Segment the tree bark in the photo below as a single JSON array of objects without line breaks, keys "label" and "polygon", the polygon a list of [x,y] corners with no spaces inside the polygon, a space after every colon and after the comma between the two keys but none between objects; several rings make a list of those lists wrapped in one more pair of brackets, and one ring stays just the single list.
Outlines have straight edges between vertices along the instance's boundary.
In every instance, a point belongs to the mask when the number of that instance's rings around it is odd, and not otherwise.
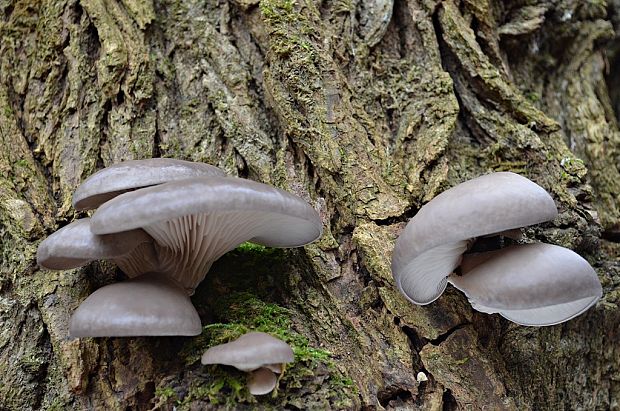
[{"label": "tree bark", "polygon": [[[620,2],[447,0],[213,0],[209,1],[93,0],[0,1],[0,7],[0,409],[135,409],[274,408],[283,409],[601,409],[620,409],[620,129]],[[231,174],[278,186],[306,198],[322,215],[324,237],[303,249],[281,251],[245,246],[224,257],[213,268],[193,298],[206,328],[200,337],[67,339],[69,316],[92,290],[124,277],[114,265],[99,261],[77,270],[55,272],[38,269],[34,258],[39,241],[78,216],[69,202],[77,185],[98,169],[126,159],[172,157],[215,164]],[[499,317],[473,312],[463,295],[451,288],[435,303],[422,307],[409,304],[393,285],[389,259],[396,235],[421,206],[442,191],[469,178],[497,170],[518,172],[550,191],[561,213],[553,222],[525,229],[526,239],[557,244],[576,250],[596,268],[605,291],[599,305],[566,324],[542,328],[521,327]],[[275,395],[253,398],[243,387],[244,375],[229,368],[200,366],[198,355],[208,346],[248,329],[261,329],[281,335],[294,345],[298,359],[284,374]],[[424,372],[429,381],[416,382],[417,372]]]}]

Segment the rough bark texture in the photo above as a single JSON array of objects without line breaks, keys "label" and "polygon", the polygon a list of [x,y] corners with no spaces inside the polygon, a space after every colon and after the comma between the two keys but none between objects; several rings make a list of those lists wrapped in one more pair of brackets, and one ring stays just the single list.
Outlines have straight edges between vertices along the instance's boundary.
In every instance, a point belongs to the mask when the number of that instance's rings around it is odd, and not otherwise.
[{"label": "rough bark texture", "polygon": [[[207,407],[315,409],[620,409],[620,128],[620,1],[360,0],[187,0],[80,0],[0,1],[0,408],[11,410],[46,409],[201,409]],[[302,250],[278,251],[245,245],[218,262],[193,298],[206,328],[197,338],[66,339],[69,315],[93,289],[123,277],[114,265],[96,262],[82,269],[62,272],[41,271],[34,262],[38,241],[76,217],[69,200],[78,183],[99,168],[124,160],[154,156],[175,157],[214,164],[233,174],[275,185],[300,195],[320,210],[326,228],[323,238]],[[551,192],[561,212],[556,221],[525,230],[526,237],[572,248],[593,263],[604,286],[604,298],[595,308],[567,324],[539,329],[517,326],[497,317],[473,312],[463,295],[451,288],[434,304],[419,308],[408,303],[394,287],[388,263],[396,234],[421,205],[457,182],[495,170],[511,170],[527,176]],[[251,327],[279,334],[294,346],[298,360],[287,369],[274,396],[252,398],[243,387],[243,374],[227,368],[200,366],[197,356],[210,345],[236,335]],[[417,372],[425,371],[429,381],[417,383]]]}]

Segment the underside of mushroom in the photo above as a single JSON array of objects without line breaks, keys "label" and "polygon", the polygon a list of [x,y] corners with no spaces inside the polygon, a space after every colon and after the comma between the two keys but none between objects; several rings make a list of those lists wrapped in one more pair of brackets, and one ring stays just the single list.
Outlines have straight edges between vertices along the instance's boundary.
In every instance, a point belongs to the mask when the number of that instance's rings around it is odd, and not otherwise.
[{"label": "underside of mushroom", "polygon": [[120,195],[101,206],[93,216],[92,231],[98,234],[108,234],[135,228],[141,228],[155,239],[161,270],[180,284],[191,294],[195,288],[204,278],[213,262],[245,241],[251,241],[274,247],[296,247],[315,240],[321,233],[321,224],[318,215],[304,200],[278,189],[251,181],[230,177],[198,177],[142,189]]}]

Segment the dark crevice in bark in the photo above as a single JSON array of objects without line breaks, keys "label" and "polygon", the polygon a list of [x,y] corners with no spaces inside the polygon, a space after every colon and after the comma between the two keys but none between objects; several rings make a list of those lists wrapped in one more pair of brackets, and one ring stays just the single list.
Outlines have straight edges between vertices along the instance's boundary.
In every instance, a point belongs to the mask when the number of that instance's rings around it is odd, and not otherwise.
[{"label": "dark crevice in bark", "polygon": [[455,332],[471,324],[470,322],[466,322],[457,325],[451,328],[447,331],[436,338],[428,341],[431,345],[435,345],[435,346],[439,345],[446,340]]},{"label": "dark crevice in bark", "polygon": [[97,155],[96,168],[99,169],[106,167],[102,156],[102,149],[105,145],[107,141],[107,137],[109,121],[109,116],[112,109],[112,104],[110,100],[106,100],[102,108],[101,123],[100,132],[99,149]]},{"label": "dark crevice in bark", "polygon": [[604,240],[616,243],[620,243],[620,229],[616,230],[609,230],[603,231],[601,236]]},{"label": "dark crevice in bark", "polygon": [[442,397],[442,411],[455,411],[459,409],[458,404],[450,389],[446,389],[443,394]]},{"label": "dark crevice in bark", "polygon": [[417,353],[419,353],[427,342],[427,340],[419,336],[415,329],[409,326],[403,325],[402,328],[403,331],[407,336],[410,342]]},{"label": "dark crevice in bark", "polygon": [[379,392],[377,396],[379,402],[383,407],[387,407],[393,401],[400,403],[404,403],[409,402],[414,398],[411,392],[402,388],[398,387],[389,387],[394,389],[392,390],[389,389],[384,392]]},{"label": "dark crevice in bark", "polygon": [[607,69],[608,71],[605,78],[613,109],[616,117],[616,121],[620,122],[620,41],[615,46],[615,53],[607,56],[609,65]]},{"label": "dark crevice in bark", "polygon": [[388,226],[399,223],[403,223],[408,221],[417,214],[419,209],[415,207],[408,207],[404,212],[404,213],[398,216],[385,218],[386,219],[378,219],[372,220],[376,225],[381,226]]}]

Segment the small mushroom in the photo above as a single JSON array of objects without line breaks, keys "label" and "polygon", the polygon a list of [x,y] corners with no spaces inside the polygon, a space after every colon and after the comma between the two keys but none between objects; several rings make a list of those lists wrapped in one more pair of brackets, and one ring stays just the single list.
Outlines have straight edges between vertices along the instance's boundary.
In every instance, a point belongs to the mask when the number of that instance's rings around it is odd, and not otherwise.
[{"label": "small mushroom", "polygon": [[162,269],[191,294],[206,274],[214,261],[243,242],[250,241],[272,247],[297,247],[313,241],[321,235],[322,227],[318,214],[307,202],[296,196],[268,185],[233,177],[196,177],[188,179],[167,183],[122,194],[102,205],[92,216],[91,231],[100,235],[141,228],[155,239]]},{"label": "small mushroom", "polygon": [[198,335],[201,331],[201,321],[186,292],[166,276],[156,273],[146,273],[137,278],[105,286],[97,290],[82,302],[71,318],[70,329],[70,336],[75,338],[86,337],[116,337],[135,336]]},{"label": "small mushroom", "polygon": [[157,268],[158,262],[153,245],[153,239],[141,229],[137,229],[106,235],[94,235],[90,229],[90,218],[84,218],[75,221],[57,231],[40,243],[37,252],[37,263],[44,268],[55,270],[65,270],[82,266],[94,260],[103,259],[112,259],[129,277],[135,277]]},{"label": "small mushroom", "polygon": [[207,164],[167,158],[153,158],[140,160],[131,160],[112,165],[97,172],[85,180],[77,189],[73,197],[73,206],[78,210],[86,210],[93,209],[122,193],[140,188],[198,176],[222,176],[226,175],[221,169]]},{"label": "small mushroom", "polygon": [[448,277],[461,262],[462,256],[475,238],[518,228],[550,220],[557,216],[557,209],[550,195],[541,187],[524,177],[510,172],[500,172],[486,175],[464,182],[442,193],[421,208],[409,222],[396,242],[392,260],[392,271],[396,284],[402,293],[412,302],[422,305],[431,303],[443,293],[448,281]]},{"label": "small mushroom", "polygon": [[468,264],[468,271],[464,269],[462,276],[452,275],[449,281],[456,287],[464,292],[475,310],[487,313],[497,313],[510,320],[521,325],[538,326],[554,325],[566,321],[579,315],[595,304],[602,297],[602,288],[595,271],[582,257],[568,249],[554,245],[540,243],[512,246],[486,254],[484,261],[479,260],[474,264]]},{"label": "small mushroom", "polygon": [[252,395],[261,395],[269,393],[276,387],[277,381],[275,373],[282,373],[283,365],[294,361],[294,353],[290,346],[281,340],[263,332],[250,332],[229,343],[218,345],[210,348],[202,355],[201,364],[219,364],[232,366],[242,371],[249,372],[248,381],[248,389]]}]

